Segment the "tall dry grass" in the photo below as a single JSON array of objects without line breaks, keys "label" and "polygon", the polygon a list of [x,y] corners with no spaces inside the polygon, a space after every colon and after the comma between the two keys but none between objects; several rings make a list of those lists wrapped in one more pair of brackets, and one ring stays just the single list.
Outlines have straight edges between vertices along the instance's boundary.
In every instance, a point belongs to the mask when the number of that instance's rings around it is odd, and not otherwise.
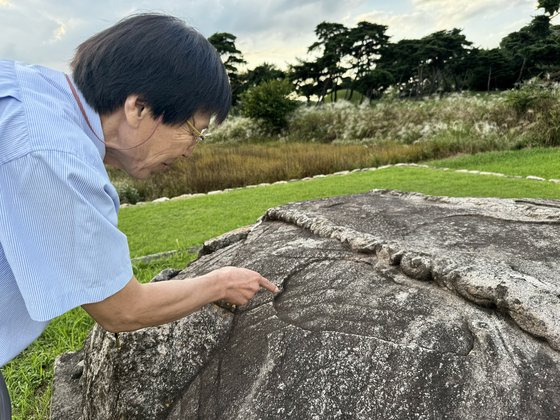
[{"label": "tall dry grass", "polygon": [[109,169],[109,174],[124,201],[131,201],[126,192],[137,191],[139,200],[147,200],[163,196],[169,197],[187,193],[207,192],[214,190],[309,176],[368,166],[374,153],[368,145],[324,145],[316,144],[228,145],[200,144],[190,158],[178,161],[166,172],[155,174],[145,180],[135,180],[129,177],[122,171]]},{"label": "tall dry grass", "polygon": [[492,150],[494,145],[483,142],[477,143],[470,141],[450,145],[448,139],[441,138],[440,142],[410,144],[393,143],[369,144],[327,144],[307,143],[216,145],[200,145],[191,157],[177,162],[166,172],[155,174],[145,180],[134,180],[119,170],[109,169],[109,174],[118,191],[122,202],[132,202],[150,200],[164,196],[171,197],[188,193],[196,193],[282,180],[295,179],[345,170],[403,162],[415,162],[426,159],[447,157],[453,154]]}]

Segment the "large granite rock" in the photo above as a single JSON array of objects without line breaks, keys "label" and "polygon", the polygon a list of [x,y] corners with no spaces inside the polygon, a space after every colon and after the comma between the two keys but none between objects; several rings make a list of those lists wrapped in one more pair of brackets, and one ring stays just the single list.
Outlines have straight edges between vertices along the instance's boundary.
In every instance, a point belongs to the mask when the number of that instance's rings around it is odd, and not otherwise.
[{"label": "large granite rock", "polygon": [[[257,270],[283,289],[276,297],[262,290],[246,307],[232,308],[218,303],[173,324],[120,335],[120,349],[113,335],[95,327],[84,349],[83,375],[79,381],[57,373],[54,396],[72,386],[81,397],[82,419],[122,418],[203,419],[348,419],[486,419],[507,418],[550,419],[560,417],[560,202],[540,200],[465,199],[427,196],[389,191],[373,191],[367,194],[293,204],[270,210],[249,233],[205,245],[205,254],[174,278],[178,282],[228,264]],[[53,410],[53,418],[62,418],[60,408]],[[72,367],[80,363],[72,357]]]}]

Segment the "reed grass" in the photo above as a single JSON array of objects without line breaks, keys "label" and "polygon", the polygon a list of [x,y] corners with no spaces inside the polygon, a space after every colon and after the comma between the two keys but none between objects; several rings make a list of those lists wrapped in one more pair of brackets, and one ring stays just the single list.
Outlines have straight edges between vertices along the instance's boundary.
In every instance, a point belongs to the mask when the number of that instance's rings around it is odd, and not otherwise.
[{"label": "reed grass", "polygon": [[315,175],[402,162],[416,162],[428,159],[446,158],[458,153],[474,153],[505,148],[511,145],[496,137],[472,138],[467,135],[441,133],[431,141],[408,144],[393,142],[370,144],[275,143],[259,144],[202,144],[189,159],[184,159],[175,163],[171,169],[166,172],[156,174],[145,180],[135,180],[119,170],[109,169],[109,174],[119,193],[122,202],[131,202],[152,200],[161,197],[172,197],[184,194],[203,193],[210,191],[306,177]]}]

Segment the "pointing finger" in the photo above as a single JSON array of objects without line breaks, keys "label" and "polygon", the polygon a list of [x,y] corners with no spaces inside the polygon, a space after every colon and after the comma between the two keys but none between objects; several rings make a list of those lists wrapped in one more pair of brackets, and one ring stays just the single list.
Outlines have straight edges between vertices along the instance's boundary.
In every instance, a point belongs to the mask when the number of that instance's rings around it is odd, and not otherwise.
[{"label": "pointing finger", "polygon": [[277,293],[279,292],[279,288],[274,284],[265,278],[263,277],[261,277],[261,278],[259,281],[260,286],[268,290],[273,293]]}]

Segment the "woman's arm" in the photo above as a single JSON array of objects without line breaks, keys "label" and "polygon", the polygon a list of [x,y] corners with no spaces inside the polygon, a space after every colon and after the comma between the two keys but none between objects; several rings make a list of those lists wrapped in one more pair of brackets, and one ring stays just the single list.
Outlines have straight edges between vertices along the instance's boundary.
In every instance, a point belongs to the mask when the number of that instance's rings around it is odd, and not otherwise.
[{"label": "woman's arm", "polygon": [[184,317],[192,313],[209,303],[219,300],[225,300],[231,303],[239,305],[247,303],[261,287],[266,289],[273,293],[278,292],[278,288],[272,283],[254,271],[242,268],[232,267],[224,267],[199,277],[185,280],[172,280],[153,283],[140,284],[134,276],[122,290],[100,302],[81,305],[102,327],[111,332],[133,331],[141,328],[168,323]]}]

